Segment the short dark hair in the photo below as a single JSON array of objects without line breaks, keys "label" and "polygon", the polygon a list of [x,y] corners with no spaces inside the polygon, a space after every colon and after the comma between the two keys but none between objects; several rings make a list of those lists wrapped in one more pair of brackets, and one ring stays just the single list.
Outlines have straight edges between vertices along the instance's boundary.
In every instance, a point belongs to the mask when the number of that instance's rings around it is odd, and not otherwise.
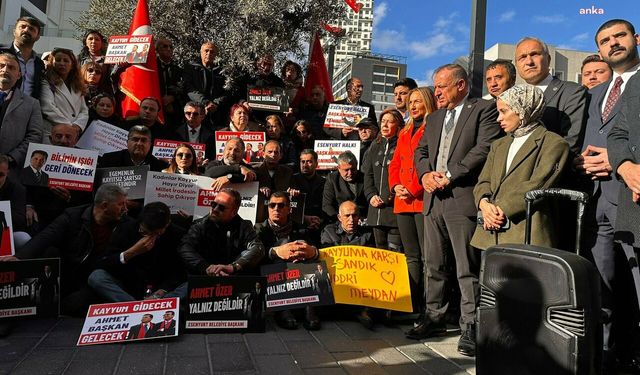
[{"label": "short dark hair", "polygon": [[140,216],[140,223],[144,225],[147,229],[152,230],[158,230],[163,228],[167,226],[171,219],[171,213],[169,207],[165,203],[161,202],[151,202],[143,207]]},{"label": "short dark hair", "polygon": [[16,21],[16,26],[18,22],[23,21],[28,23],[38,29],[38,34],[40,34],[42,26],[43,26],[41,22],[37,19],[33,17],[29,16],[25,16],[18,18]]},{"label": "short dark hair", "polygon": [[135,125],[130,128],[128,135],[128,140],[131,139],[131,138],[134,133],[147,136],[151,139],[152,137],[150,129],[148,127],[141,125]]},{"label": "short dark hair", "polygon": [[0,52],[0,57],[3,57],[14,60],[18,66],[19,71],[21,70],[19,61],[16,55],[13,54],[9,52],[2,52],[1,54]]},{"label": "short dark hair", "polygon": [[283,65],[281,69],[281,77],[284,79],[287,67],[292,66],[296,72],[297,76],[297,80],[298,79],[302,78],[302,69],[300,65],[293,61],[289,60],[287,60]]},{"label": "short dark hair", "polygon": [[10,161],[8,157],[9,156],[4,155],[0,155],[0,164],[7,164],[8,167],[10,165]]},{"label": "short dark hair", "polygon": [[41,154],[46,159],[48,159],[48,153],[46,151],[42,150],[34,150],[31,155],[31,157],[32,159],[35,154]]},{"label": "short dark hair", "polygon": [[352,77],[348,79],[345,86],[346,90],[349,90],[351,87],[353,83],[353,80],[357,79],[361,81],[361,79],[357,77]]},{"label": "short dark hair", "polygon": [[603,30],[611,27],[618,24],[623,24],[628,28],[632,35],[635,35],[636,33],[634,26],[628,21],[623,19],[611,19],[602,24],[597,30],[595,34],[594,39],[597,47],[599,45],[597,37],[599,33]]},{"label": "short dark hair", "polygon": [[487,66],[485,70],[485,73],[491,69],[495,69],[496,67],[501,66],[503,67],[507,70],[510,84],[515,84],[516,78],[516,69],[512,62],[508,60],[504,59],[496,59]]},{"label": "short dark hair", "polygon": [[314,159],[314,161],[318,162],[318,156],[317,152],[312,149],[308,148],[309,149],[304,149],[300,152],[300,156],[304,154],[308,155],[312,155]]},{"label": "short dark hair", "polygon": [[230,195],[234,200],[235,204],[235,208],[238,209],[239,208],[241,204],[242,198],[240,194],[237,190],[230,188],[224,188],[219,191],[219,193],[224,193]]},{"label": "short dark hair", "polygon": [[594,62],[602,62],[606,63],[610,70],[612,70],[608,62],[602,59],[600,55],[598,54],[594,54],[587,56],[582,62],[581,71],[584,69],[585,65]]},{"label": "short dark hair", "polygon": [[183,111],[188,107],[197,108],[200,114],[201,114],[205,111],[205,107],[202,102],[189,101],[184,105],[183,110]]},{"label": "short dark hair", "polygon": [[153,97],[146,97],[141,100],[140,101],[140,105],[145,101],[147,100],[151,100],[155,102],[157,104],[159,111],[162,107],[160,102],[157,98]]},{"label": "short dark hair", "polygon": [[418,86],[415,80],[411,78],[407,77],[406,77],[395,82],[393,86],[394,89],[399,86],[404,86],[410,89],[411,90],[418,87]]},{"label": "short dark hair", "polygon": [[271,200],[271,198],[281,198],[285,199],[287,207],[288,206],[290,206],[290,198],[288,193],[283,191],[276,191],[272,193],[269,199],[270,202]]}]

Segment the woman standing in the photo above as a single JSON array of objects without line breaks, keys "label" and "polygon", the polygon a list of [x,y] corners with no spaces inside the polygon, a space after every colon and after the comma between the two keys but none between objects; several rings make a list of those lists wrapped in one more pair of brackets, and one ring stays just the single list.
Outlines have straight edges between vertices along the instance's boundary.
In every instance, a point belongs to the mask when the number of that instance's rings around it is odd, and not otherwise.
[{"label": "woman standing", "polygon": [[424,217],[422,211],[424,190],[422,186],[414,164],[414,152],[424,132],[426,117],[432,112],[436,110],[435,98],[430,88],[420,87],[410,91],[408,108],[410,117],[403,129],[399,132],[396,151],[389,167],[389,187],[395,193],[394,204],[394,210],[408,267],[414,311],[422,308],[424,299],[422,282],[423,262],[422,251],[424,239],[423,226]]},{"label": "woman standing", "polygon": [[45,77],[42,82],[42,90],[40,100],[44,120],[44,127],[45,133],[43,139],[48,139],[52,124],[67,124],[76,126],[80,132],[85,129],[88,119],[88,109],[84,97],[86,90],[75,55],[70,49],[55,48],[49,57],[50,63],[45,72]]},{"label": "woman standing", "polygon": [[[474,191],[474,196],[478,207],[483,216],[484,224],[476,229],[470,245],[482,249],[502,243],[524,243],[526,204],[524,198],[525,193],[531,190],[548,188],[556,186],[567,163],[569,152],[569,145],[561,136],[547,130],[540,121],[545,107],[543,92],[534,86],[526,85],[517,85],[502,93],[498,98],[496,104],[499,112],[498,121],[503,129],[508,135],[493,142]],[[552,208],[546,201],[538,204],[532,218],[531,244],[539,246],[553,247],[555,243],[555,233],[552,221]]]},{"label": "woman standing", "polygon": [[83,46],[78,56],[78,58],[80,65],[84,65],[85,63],[90,62],[101,64],[104,62],[107,44],[103,35],[97,30],[90,30],[83,36]]}]

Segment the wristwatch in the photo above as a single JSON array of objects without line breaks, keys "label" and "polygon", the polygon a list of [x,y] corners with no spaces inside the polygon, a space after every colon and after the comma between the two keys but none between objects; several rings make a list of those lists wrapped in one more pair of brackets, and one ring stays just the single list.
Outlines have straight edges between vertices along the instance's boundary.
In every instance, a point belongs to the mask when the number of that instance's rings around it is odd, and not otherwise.
[{"label": "wristwatch", "polygon": [[240,271],[241,269],[240,265],[237,263],[235,262],[231,264],[233,269],[233,272],[234,274]]}]

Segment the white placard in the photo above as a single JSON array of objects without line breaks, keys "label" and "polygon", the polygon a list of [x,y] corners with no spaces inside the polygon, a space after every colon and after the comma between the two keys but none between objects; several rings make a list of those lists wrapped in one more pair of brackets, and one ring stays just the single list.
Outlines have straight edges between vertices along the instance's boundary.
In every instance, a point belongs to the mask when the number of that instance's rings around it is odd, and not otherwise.
[{"label": "white placard", "polygon": [[359,169],[360,161],[360,141],[346,140],[316,140],[314,144],[314,149],[318,155],[318,170],[332,170],[337,168],[338,163],[337,159],[340,154],[346,151],[351,151],[355,156],[357,160]]},{"label": "white placard", "polygon": [[128,131],[125,130],[100,120],[94,120],[86,129],[79,140],[76,145],[79,148],[98,151],[100,156],[104,155],[105,153],[122,150],[127,148]]},{"label": "white placard", "polygon": [[92,191],[93,187],[98,156],[98,151],[33,143],[30,143],[27,152],[27,157],[20,175],[20,180],[24,185],[57,187],[61,187],[73,190]]}]

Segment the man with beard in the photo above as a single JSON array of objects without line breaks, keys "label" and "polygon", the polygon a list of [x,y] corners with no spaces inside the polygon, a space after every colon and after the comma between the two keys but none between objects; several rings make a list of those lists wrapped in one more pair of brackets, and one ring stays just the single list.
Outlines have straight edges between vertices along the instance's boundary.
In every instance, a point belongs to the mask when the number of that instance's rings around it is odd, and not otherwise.
[{"label": "man with beard", "polygon": [[[634,164],[630,161],[621,161],[628,158],[623,150],[615,150],[607,145],[607,137],[621,117],[621,105],[620,96],[627,91],[629,81],[640,68],[640,60],[637,47],[640,42],[633,25],[626,20],[614,19],[604,23],[597,31],[595,41],[603,61],[613,68],[613,77],[589,91],[590,100],[583,152],[574,161],[575,169],[582,173],[587,192],[592,195],[585,212],[585,222],[583,239],[581,247],[596,266],[601,277],[601,293],[604,322],[603,333],[604,364],[611,369],[617,358],[622,367],[635,369],[636,374],[640,369],[640,362],[633,358],[633,337],[636,332],[629,327],[638,325],[629,321],[631,317],[628,308],[615,308],[633,299],[633,286],[622,281],[623,276],[627,277],[632,259],[637,259],[632,246],[622,242],[622,253],[619,244],[614,242],[614,232],[619,230],[618,224],[624,225],[630,211],[638,206],[631,200],[631,195],[615,177],[615,170],[626,182],[627,174],[626,167]],[[637,284],[639,275],[636,262],[632,271]],[[637,221],[635,217],[629,222],[637,229]],[[623,254],[629,259],[629,263],[618,257]],[[625,144],[622,148],[628,150],[629,146]],[[619,215],[624,209],[625,215]],[[615,240],[619,239],[616,232]]]},{"label": "man with beard", "polygon": [[349,151],[345,151],[338,156],[338,170],[330,173],[327,177],[325,184],[323,193],[322,208],[329,220],[334,221],[337,219],[338,209],[341,204],[346,201],[353,201],[358,206],[360,217],[366,217],[369,204],[364,194],[364,175],[357,167],[357,160],[354,154]]},{"label": "man with beard", "polygon": [[244,161],[243,158],[245,151],[245,146],[244,141],[237,137],[232,137],[225,143],[225,147],[223,153],[223,158],[220,160],[214,160],[208,163],[204,175],[216,179],[211,187],[215,190],[219,190],[231,183],[235,183],[250,182],[256,180],[256,174],[251,166]]},{"label": "man with beard", "polygon": [[414,89],[418,87],[414,79],[408,77],[397,81],[394,85],[394,98],[395,108],[402,114],[405,121],[409,119],[408,103],[409,101],[409,92]]},{"label": "man with beard", "polygon": [[516,70],[514,65],[510,61],[506,60],[498,59],[489,64],[485,70],[485,80],[488,91],[492,98],[496,98],[503,92],[515,85],[516,77]]},{"label": "man with beard", "polygon": [[252,224],[249,220],[243,220],[238,214],[242,196],[235,190],[224,187],[215,197],[211,205],[210,214],[194,222],[187,234],[183,238],[178,250],[189,273],[196,275],[223,276],[242,274],[257,274],[257,267],[263,258],[265,253],[263,244],[258,238]]},{"label": "man with beard", "polygon": [[150,129],[140,125],[136,125],[129,130],[127,144],[127,149],[107,153],[98,159],[98,168],[106,168],[132,166],[149,165],[151,171],[161,172],[168,165],[151,154],[152,146],[152,138]]},{"label": "man with beard", "polygon": [[[367,117],[377,126],[377,120],[374,106],[371,104],[361,100],[364,88],[362,81],[358,77],[353,77],[348,80],[346,84],[347,98],[334,102],[334,104],[339,104],[364,107],[368,108],[368,113]],[[327,129],[326,132],[336,139],[350,139],[357,140],[358,138],[357,128],[348,128],[338,129]]]},{"label": "man with beard", "polygon": [[313,149],[306,149],[301,152],[299,159],[300,161],[300,172],[293,175],[293,187],[301,193],[305,193],[304,208],[304,224],[307,226],[314,241],[319,241],[320,231],[325,220],[325,215],[322,209],[323,194],[325,182],[325,178],[316,173],[318,165],[318,155]]},{"label": "man with beard", "polygon": [[328,106],[325,96],[324,90],[321,85],[315,85],[311,91],[311,95],[304,104],[297,117],[308,122],[311,128],[314,139],[319,140],[329,139],[332,137],[324,131],[327,130],[323,127]]},{"label": "man with beard", "polygon": [[264,162],[256,170],[257,179],[259,182],[259,190],[256,222],[260,222],[265,221],[268,215],[267,208],[269,198],[272,192],[279,191],[287,191],[297,196],[298,192],[291,189],[293,172],[288,166],[278,164],[282,156],[279,142],[275,140],[270,140],[265,144],[264,151]]},{"label": "man with beard", "polygon": [[34,43],[40,39],[41,24],[38,20],[32,17],[25,16],[18,19],[15,24],[13,46],[0,46],[0,51],[4,52],[8,52],[15,55],[19,61],[22,77],[20,89],[23,93],[36,99],[40,99],[41,84],[43,73],[45,69],[44,63],[33,50]]}]

